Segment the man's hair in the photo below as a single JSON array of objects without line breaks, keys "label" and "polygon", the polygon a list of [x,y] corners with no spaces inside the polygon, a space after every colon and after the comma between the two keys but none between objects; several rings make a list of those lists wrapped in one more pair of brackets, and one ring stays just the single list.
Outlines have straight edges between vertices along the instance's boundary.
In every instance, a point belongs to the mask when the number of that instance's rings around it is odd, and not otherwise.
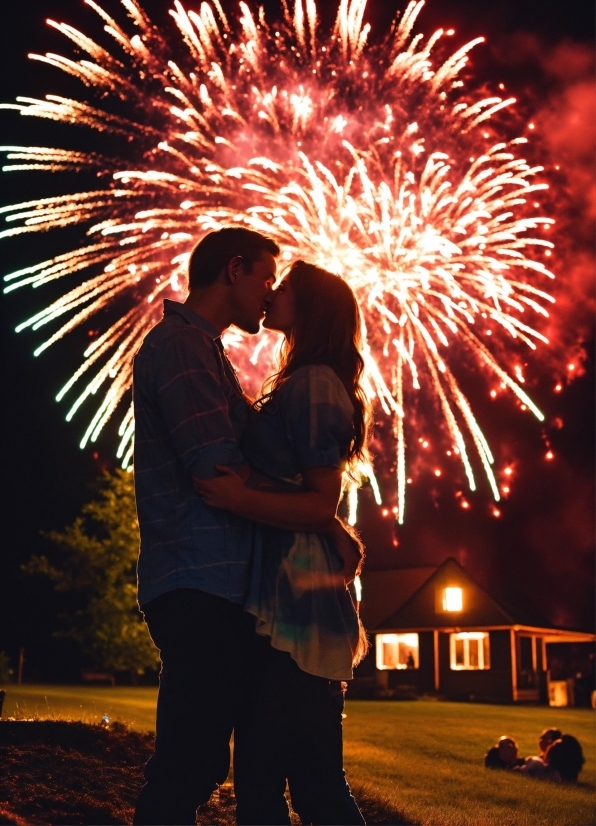
[{"label": "man's hair", "polygon": [[209,286],[215,282],[219,274],[231,259],[238,256],[242,258],[246,271],[250,273],[255,262],[265,252],[275,256],[279,255],[280,249],[276,242],[261,233],[241,227],[232,226],[207,233],[196,245],[191,254],[189,262],[189,290]]}]

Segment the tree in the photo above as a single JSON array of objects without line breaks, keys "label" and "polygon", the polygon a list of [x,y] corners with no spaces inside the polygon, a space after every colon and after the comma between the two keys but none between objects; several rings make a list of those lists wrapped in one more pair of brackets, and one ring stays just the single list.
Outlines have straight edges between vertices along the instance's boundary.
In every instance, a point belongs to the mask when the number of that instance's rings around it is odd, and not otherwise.
[{"label": "tree", "polygon": [[57,562],[52,562],[45,556],[33,556],[24,569],[26,573],[44,575],[52,580],[57,591],[72,594],[74,606],[72,610],[61,615],[63,630],[57,633],[77,641],[92,666],[104,670],[140,674],[148,667],[155,667],[160,659],[140,615],[136,601],[136,564],[139,542],[139,532],[135,505],[132,474],[121,469],[113,473],[104,473],[100,480],[99,497],[84,506],[79,517],[62,532],[50,532],[46,536],[62,550]]}]

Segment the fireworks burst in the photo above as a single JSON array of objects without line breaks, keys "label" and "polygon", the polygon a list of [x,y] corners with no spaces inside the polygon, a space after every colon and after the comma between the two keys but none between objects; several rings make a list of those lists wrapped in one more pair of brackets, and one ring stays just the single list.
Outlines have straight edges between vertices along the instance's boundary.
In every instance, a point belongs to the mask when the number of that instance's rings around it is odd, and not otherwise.
[{"label": "fireworks burst", "polygon": [[[47,21],[86,55],[77,60],[54,54],[30,57],[73,76],[87,86],[88,96],[80,101],[54,95],[2,105],[25,115],[76,124],[127,139],[136,161],[47,147],[3,147],[10,162],[3,170],[95,171],[105,184],[96,190],[35,200],[1,209],[9,226],[2,238],[74,225],[86,228],[87,245],[7,275],[5,292],[75,276],[78,285],[17,327],[37,329],[58,321],[60,325],[35,351],[36,355],[124,295],[131,308],[92,341],[79,368],[58,393],[58,401],[75,392],[67,420],[91,397],[101,398],[80,445],[93,442],[130,392],[132,359],[145,334],[161,316],[159,297],[185,298],[185,274],[190,248],[203,233],[235,222],[267,233],[280,243],[285,261],[301,256],[342,275],[357,293],[367,331],[366,358],[368,389],[394,426],[397,449],[397,519],[403,522],[406,485],[406,459],[419,447],[410,411],[421,394],[434,403],[447,445],[460,458],[471,489],[476,489],[472,455],[478,455],[496,500],[500,499],[490,447],[453,372],[461,356],[542,420],[543,416],[521,386],[524,378],[506,365],[504,342],[514,339],[532,349],[545,338],[537,328],[552,298],[542,288],[552,275],[540,259],[552,245],[534,232],[553,221],[532,213],[535,192],[546,187],[518,151],[524,140],[498,141],[494,116],[515,101],[496,97],[471,100],[460,77],[476,39],[441,62],[433,56],[450,32],[437,31],[428,39],[411,31],[423,4],[411,2],[382,43],[369,43],[370,26],[363,24],[366,0],[340,0],[334,31],[322,33],[314,0],[297,0],[276,25],[241,1],[238,19],[228,19],[218,0],[202,3],[198,12],[187,10],[176,0],[171,13],[178,32],[173,39],[158,31],[135,0],[120,0],[129,18],[121,25],[92,0],[85,1],[102,19],[113,46],[109,50],[68,25]],[[261,373],[270,363],[273,337],[265,332],[258,339],[229,335],[243,372]],[[131,405],[120,422],[118,454],[126,467],[132,461],[133,414]]]}]

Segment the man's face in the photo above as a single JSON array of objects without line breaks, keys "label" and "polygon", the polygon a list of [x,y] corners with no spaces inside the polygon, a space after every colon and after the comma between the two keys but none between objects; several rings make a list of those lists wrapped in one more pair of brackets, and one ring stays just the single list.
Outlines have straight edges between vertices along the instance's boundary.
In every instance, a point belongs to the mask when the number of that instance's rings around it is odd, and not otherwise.
[{"label": "man's face", "polygon": [[514,741],[508,738],[505,738],[499,741],[498,749],[500,758],[506,763],[509,764],[515,763],[518,756],[517,747]]},{"label": "man's face", "polygon": [[234,315],[233,324],[248,333],[255,334],[259,332],[261,321],[265,314],[267,302],[275,282],[277,267],[275,259],[269,252],[263,252],[259,258],[255,261],[249,273],[241,262],[238,266],[236,278],[233,285],[234,293]]}]

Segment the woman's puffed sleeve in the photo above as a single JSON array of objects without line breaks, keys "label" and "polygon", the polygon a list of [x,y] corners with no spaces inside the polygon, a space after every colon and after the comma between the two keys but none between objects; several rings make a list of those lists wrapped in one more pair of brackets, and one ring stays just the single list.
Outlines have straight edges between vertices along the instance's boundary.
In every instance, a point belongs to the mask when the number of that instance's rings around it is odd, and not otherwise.
[{"label": "woman's puffed sleeve", "polygon": [[319,466],[343,468],[347,459],[350,444],[354,437],[353,418],[353,406],[340,379],[331,368],[321,365],[303,367],[290,377],[284,390],[283,398],[284,416],[287,434],[300,471]]}]

